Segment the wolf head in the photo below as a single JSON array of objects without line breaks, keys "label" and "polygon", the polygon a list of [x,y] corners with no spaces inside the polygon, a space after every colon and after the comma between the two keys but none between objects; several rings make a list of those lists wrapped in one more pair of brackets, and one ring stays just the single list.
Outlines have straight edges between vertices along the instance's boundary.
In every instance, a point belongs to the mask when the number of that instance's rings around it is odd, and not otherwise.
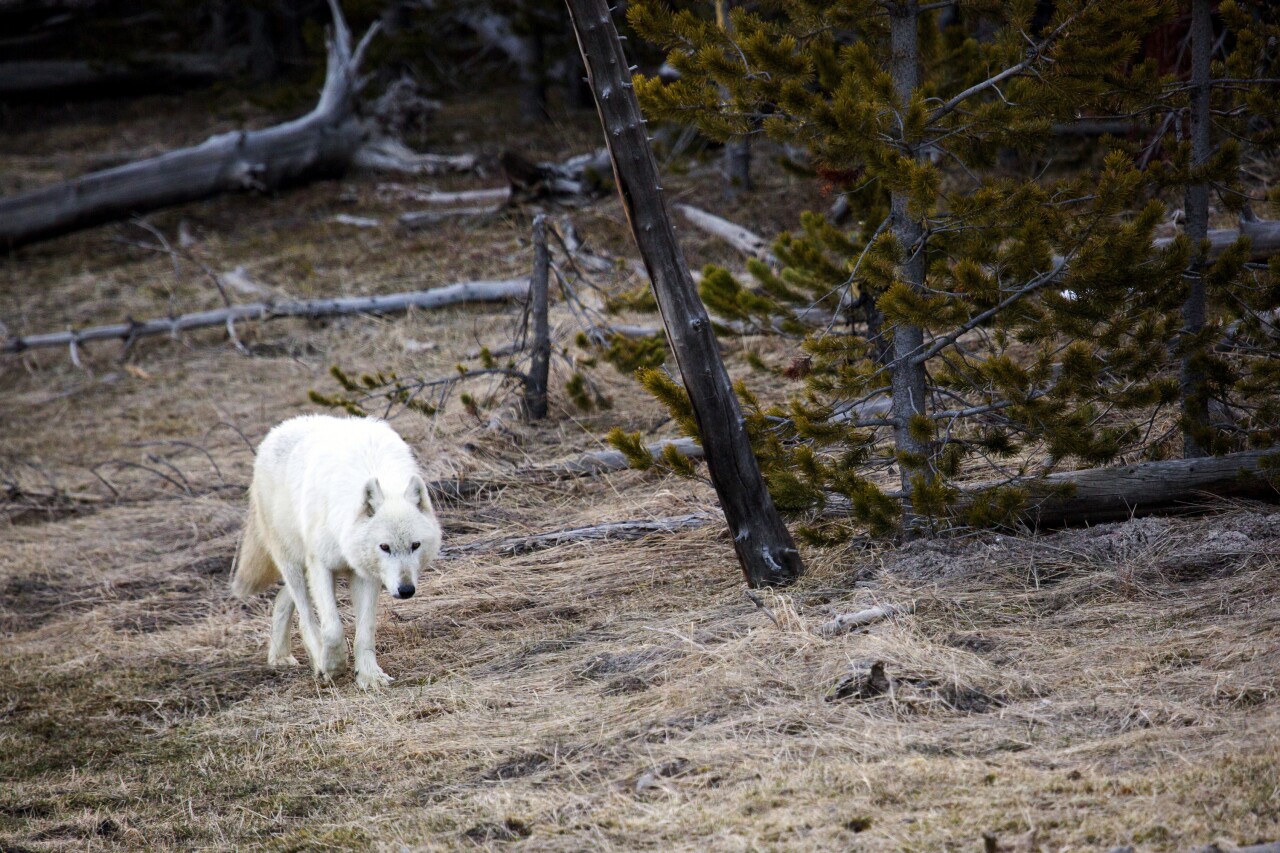
[{"label": "wolf head", "polygon": [[403,495],[385,495],[377,478],[370,479],[364,486],[360,517],[357,522],[353,568],[366,577],[377,576],[392,598],[404,599],[414,596],[421,569],[436,558],[441,542],[441,532],[423,481],[416,473],[411,479]]}]

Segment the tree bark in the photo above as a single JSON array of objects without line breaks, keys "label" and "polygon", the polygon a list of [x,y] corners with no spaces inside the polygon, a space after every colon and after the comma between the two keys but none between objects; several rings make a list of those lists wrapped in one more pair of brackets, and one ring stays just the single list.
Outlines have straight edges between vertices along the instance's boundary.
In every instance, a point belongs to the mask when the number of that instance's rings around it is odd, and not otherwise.
[{"label": "tree bark", "polygon": [[[1192,342],[1203,329],[1206,316],[1206,296],[1203,272],[1204,264],[1200,259],[1201,244],[1208,236],[1208,182],[1201,180],[1186,187],[1184,205],[1186,219],[1185,232],[1192,244],[1195,258],[1187,272],[1188,292],[1183,307],[1184,350],[1181,358],[1180,387],[1183,425],[1183,456],[1188,459],[1207,456],[1209,452],[1201,440],[1209,428],[1208,397],[1202,352]],[[1191,0],[1191,21],[1190,30],[1192,55],[1190,132],[1192,169],[1203,167],[1211,156],[1210,64],[1213,41],[1211,13],[1212,0]]]},{"label": "tree bark", "polygon": [[673,229],[661,191],[658,172],[632,85],[627,61],[605,0],[566,0],[609,147],[616,182],[627,218],[648,272],[668,337],[688,393],[706,456],[710,477],[720,500],[748,586],[789,584],[804,572],[800,555],[769,494],[747,437],[745,422],[721,358],[709,316],[697,293]]},{"label": "tree bark", "polygon": [[[894,327],[891,372],[895,449],[898,455],[902,489],[902,533],[907,539],[918,534],[922,521],[914,512],[912,498],[912,476],[921,473],[929,477],[929,445],[912,434],[912,419],[927,411],[925,365],[913,358],[924,350],[924,332],[921,326],[901,322]],[[901,0],[889,6],[892,72],[899,109],[905,114],[919,82],[918,41],[917,31],[919,12],[917,0]],[[905,191],[895,190],[891,195],[891,230],[905,258],[898,268],[901,280],[917,293],[923,291],[925,274],[924,228],[909,212],[909,197]],[[915,141],[900,138],[901,152],[915,161],[922,157]]]},{"label": "tree bark", "polygon": [[0,248],[10,249],[110,221],[235,190],[252,189],[269,190],[319,176],[337,174],[347,169],[365,134],[362,125],[354,111],[354,99],[359,87],[358,66],[376,24],[353,51],[350,33],[335,0],[329,0],[334,16],[334,32],[329,41],[328,70],[319,103],[307,116],[260,131],[227,133],[212,137],[200,145],[88,175],[36,191],[0,199]]},{"label": "tree bark", "polygon": [[538,420],[546,417],[548,408],[547,397],[551,348],[548,314],[549,252],[546,240],[546,229],[545,216],[540,214],[534,218],[533,230],[534,265],[530,287],[530,314],[533,337],[530,366],[526,383],[524,401],[527,417],[531,420]]},{"label": "tree bark", "polygon": [[[1113,468],[1103,468],[1053,474],[1041,481],[1028,484],[1034,498],[1022,517],[1032,528],[1047,528],[1120,521],[1139,515],[1196,511],[1204,507],[1207,498],[1245,498],[1277,502],[1280,492],[1265,476],[1262,460],[1279,455],[1280,450],[1273,448],[1234,453],[1216,457],[1151,462]],[[1069,494],[1054,494],[1065,486],[1072,487]]]},{"label": "tree bark", "polygon": [[[753,189],[751,174],[751,149],[749,136],[737,136],[726,140],[722,155],[722,168],[725,181],[724,194],[726,198],[732,200],[740,194]],[[734,33],[733,25],[730,16],[731,0],[715,0],[715,10],[718,25],[731,39]],[[721,87],[721,97],[727,99],[729,94]]]}]

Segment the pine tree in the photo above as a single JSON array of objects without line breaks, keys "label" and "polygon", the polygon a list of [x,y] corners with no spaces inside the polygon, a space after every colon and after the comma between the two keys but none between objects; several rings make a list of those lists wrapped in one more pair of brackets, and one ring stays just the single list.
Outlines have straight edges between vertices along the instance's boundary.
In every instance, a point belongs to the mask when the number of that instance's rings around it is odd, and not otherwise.
[{"label": "pine tree", "polygon": [[[1277,362],[1265,350],[1267,311],[1280,305],[1275,269],[1249,268],[1240,246],[1208,264],[1192,234],[1156,247],[1152,240],[1179,188],[1198,182],[1240,193],[1239,147],[1223,144],[1213,157],[1197,157],[1168,131],[1194,89],[1141,57],[1142,35],[1177,17],[1174,2],[1076,0],[1056,3],[1045,21],[1030,0],[961,5],[948,26],[938,26],[939,5],[906,0],[850,0],[836,4],[786,0],[759,12],[735,7],[730,28],[646,0],[631,7],[628,19],[640,34],[666,48],[682,79],[672,84],[637,77],[636,86],[650,114],[695,123],[708,134],[730,139],[759,123],[773,140],[808,146],[820,176],[846,194],[856,226],[847,232],[811,213],[776,243],[777,268],[752,263],[750,286],[723,270],[707,271],[702,297],[716,313],[766,329],[785,328],[793,309],[817,303],[848,319],[844,330],[808,336],[805,374],[787,406],[758,407],[744,394],[758,454],[779,505],[794,509],[817,506],[833,492],[847,497],[856,517],[882,530],[895,525],[910,535],[956,506],[958,480],[980,475],[1006,484],[964,505],[973,522],[1005,521],[1022,507],[1024,480],[1057,467],[1104,464],[1124,455],[1162,456],[1178,431],[1191,431],[1213,453],[1246,443],[1267,446],[1277,436]],[[1265,147],[1275,143],[1274,83],[1275,45],[1266,38],[1276,13],[1265,3],[1228,3],[1219,12],[1235,37],[1215,116],[1225,135]],[[1083,169],[1057,168],[1058,129],[1101,116],[1133,122],[1131,139],[1104,138],[1102,155]],[[1208,321],[1184,318],[1190,283],[1203,283]],[[886,468],[898,469],[897,505],[873,481]],[[1209,399],[1234,413],[1235,424],[1209,429]],[[1226,331],[1243,336],[1230,354],[1215,352]]]}]

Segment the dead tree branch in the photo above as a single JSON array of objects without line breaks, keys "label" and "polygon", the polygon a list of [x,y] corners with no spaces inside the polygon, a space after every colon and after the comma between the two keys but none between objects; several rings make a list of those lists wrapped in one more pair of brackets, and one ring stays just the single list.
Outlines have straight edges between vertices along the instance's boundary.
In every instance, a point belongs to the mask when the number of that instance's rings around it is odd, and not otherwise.
[{"label": "dead tree branch", "polygon": [[115,339],[130,341],[146,336],[164,334],[174,335],[193,329],[225,325],[244,320],[270,320],[289,317],[308,318],[356,314],[390,314],[403,312],[411,308],[432,309],[463,303],[523,300],[528,297],[529,279],[508,280],[465,282],[431,290],[392,294],[381,296],[253,303],[165,318],[120,323],[77,330],[11,337],[0,346],[0,352],[15,353],[42,347],[76,347],[89,341]]}]

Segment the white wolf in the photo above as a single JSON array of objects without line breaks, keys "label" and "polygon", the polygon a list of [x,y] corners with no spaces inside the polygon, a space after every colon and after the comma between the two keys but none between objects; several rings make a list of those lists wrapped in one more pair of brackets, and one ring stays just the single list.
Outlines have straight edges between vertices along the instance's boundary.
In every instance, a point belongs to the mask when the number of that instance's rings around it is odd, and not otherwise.
[{"label": "white wolf", "polygon": [[290,419],[273,428],[259,446],[249,493],[249,513],[234,568],[232,591],[242,597],[265,590],[281,579],[285,584],[275,599],[268,661],[272,665],[298,665],[290,653],[291,622],[296,606],[303,641],[318,676],[328,679],[347,663],[345,638],[335,598],[335,576],[348,576],[355,618],[354,644],[356,683],[366,689],[382,687],[391,681],[375,661],[374,634],[378,590],[381,585],[397,600],[413,596],[421,569],[437,557],[441,541],[441,530],[409,447],[389,425],[377,420],[312,415]]}]

